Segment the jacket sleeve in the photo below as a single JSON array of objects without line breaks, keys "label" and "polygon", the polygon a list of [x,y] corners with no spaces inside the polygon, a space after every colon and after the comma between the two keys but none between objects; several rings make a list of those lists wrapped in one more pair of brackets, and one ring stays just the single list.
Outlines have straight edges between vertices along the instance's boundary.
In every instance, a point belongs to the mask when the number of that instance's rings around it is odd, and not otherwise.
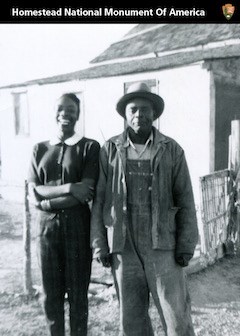
[{"label": "jacket sleeve", "polygon": [[189,253],[193,255],[196,246],[198,241],[198,230],[195,205],[191,181],[187,164],[183,149],[181,149],[180,153],[175,161],[173,171],[173,194],[174,202],[175,206],[179,209],[176,215],[176,253]]},{"label": "jacket sleeve", "polygon": [[99,177],[96,190],[96,194],[93,203],[91,219],[91,246],[94,250],[94,256],[95,258],[100,252],[108,254],[109,250],[107,239],[107,231],[104,224],[103,217],[103,209],[105,200],[105,196],[107,181],[107,170],[108,162],[106,146],[105,145],[100,149],[99,162]]}]

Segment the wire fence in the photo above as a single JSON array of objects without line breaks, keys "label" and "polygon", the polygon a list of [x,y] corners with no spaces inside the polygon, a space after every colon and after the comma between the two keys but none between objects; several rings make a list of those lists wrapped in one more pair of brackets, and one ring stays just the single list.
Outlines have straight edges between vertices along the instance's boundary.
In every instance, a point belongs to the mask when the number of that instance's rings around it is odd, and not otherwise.
[{"label": "wire fence", "polygon": [[203,253],[211,255],[223,244],[226,242],[229,236],[228,225],[230,221],[231,213],[231,208],[230,204],[231,200],[231,196],[233,188],[232,178],[229,170],[221,170],[208,175],[204,176],[200,178],[201,200],[201,211],[203,227],[204,239],[204,249]]}]

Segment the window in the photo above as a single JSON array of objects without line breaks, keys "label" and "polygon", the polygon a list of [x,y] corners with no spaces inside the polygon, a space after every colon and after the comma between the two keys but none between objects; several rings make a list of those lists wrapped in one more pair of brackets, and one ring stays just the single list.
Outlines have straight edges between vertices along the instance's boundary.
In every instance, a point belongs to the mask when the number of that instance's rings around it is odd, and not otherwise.
[{"label": "window", "polygon": [[13,93],[14,112],[15,124],[15,133],[16,135],[27,136],[29,135],[29,114],[28,107],[27,94],[26,92],[23,92],[19,93]]},{"label": "window", "polygon": [[124,83],[124,94],[126,93],[128,88],[129,88],[129,86],[135,83],[143,82],[146,83],[151,90],[152,93],[158,94],[158,84],[157,80],[153,79],[149,80],[141,80],[129,82]]}]

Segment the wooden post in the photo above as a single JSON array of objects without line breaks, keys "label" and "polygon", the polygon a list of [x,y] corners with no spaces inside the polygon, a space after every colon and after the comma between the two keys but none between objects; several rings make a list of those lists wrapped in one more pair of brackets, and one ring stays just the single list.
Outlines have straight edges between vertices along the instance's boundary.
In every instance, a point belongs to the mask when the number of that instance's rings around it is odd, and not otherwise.
[{"label": "wooden post", "polygon": [[28,185],[27,181],[25,181],[24,190],[24,206],[23,219],[24,217],[23,224],[23,234],[24,256],[24,293],[29,296],[31,296],[33,292],[32,282],[31,269],[31,232],[30,223],[31,219],[29,206],[28,195]]},{"label": "wooden post", "polygon": [[228,169],[230,170],[232,169],[231,164],[232,166],[232,137],[230,134],[228,141]]},{"label": "wooden post", "polygon": [[230,160],[229,166],[230,164],[229,169],[233,170],[235,176],[235,178],[240,166],[240,120],[232,120],[231,125],[231,147],[229,155],[229,162]]},{"label": "wooden post", "polygon": [[[236,193],[237,197],[236,202],[240,202],[240,178],[239,174],[240,164],[240,120],[232,120],[231,125],[231,134],[229,148],[230,148],[229,153],[229,168],[232,173],[233,178],[235,182]],[[240,242],[240,208],[238,208],[237,215],[237,245],[239,248]]]}]

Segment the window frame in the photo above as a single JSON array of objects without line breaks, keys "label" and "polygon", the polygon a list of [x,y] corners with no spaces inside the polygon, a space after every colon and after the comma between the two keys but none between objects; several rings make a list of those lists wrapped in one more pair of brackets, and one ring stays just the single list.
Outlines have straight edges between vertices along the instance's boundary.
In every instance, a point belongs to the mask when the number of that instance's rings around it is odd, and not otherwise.
[{"label": "window frame", "polygon": [[26,91],[21,91],[17,92],[12,92],[13,101],[14,121],[14,130],[15,136],[20,137],[29,137],[30,135],[30,122],[29,109],[28,96],[28,92]]}]

